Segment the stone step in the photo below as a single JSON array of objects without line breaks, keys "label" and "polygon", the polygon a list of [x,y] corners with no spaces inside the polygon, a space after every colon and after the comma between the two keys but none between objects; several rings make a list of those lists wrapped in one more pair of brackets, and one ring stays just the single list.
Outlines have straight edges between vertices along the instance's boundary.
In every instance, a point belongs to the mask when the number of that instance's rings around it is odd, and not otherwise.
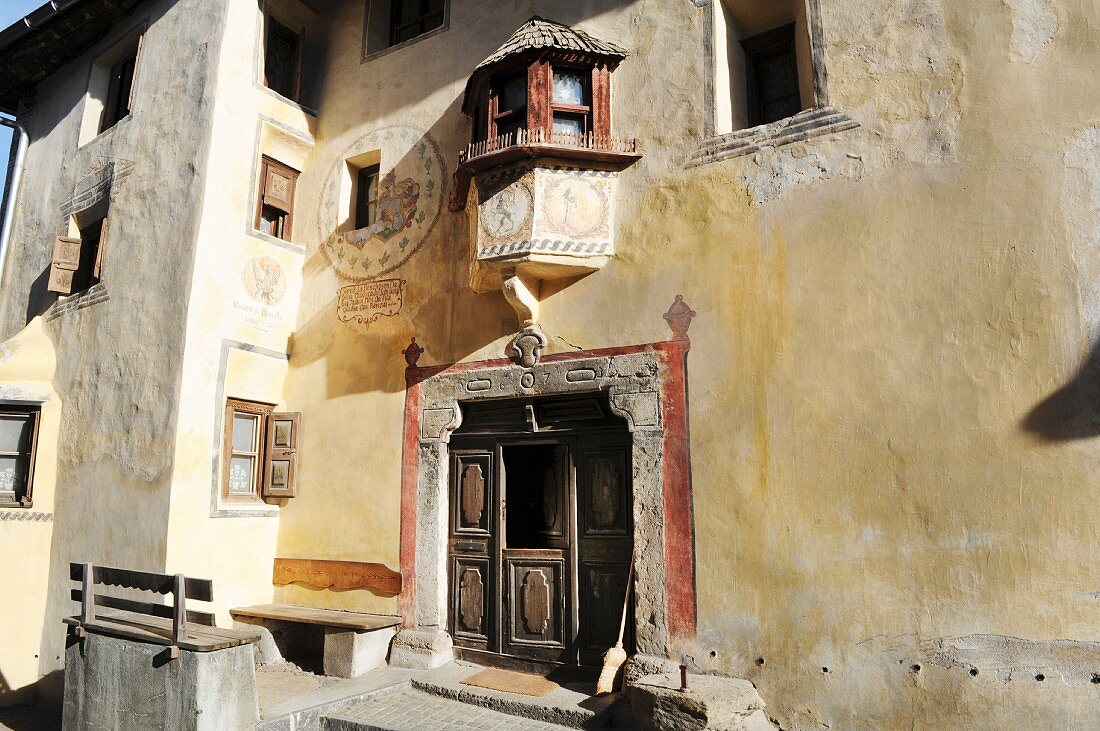
[{"label": "stone step", "polygon": [[463,662],[455,662],[411,679],[412,685],[417,690],[444,698],[514,716],[555,724],[561,727],[581,729],[602,729],[610,726],[610,719],[620,710],[615,706],[619,696],[594,696],[591,682],[566,682],[546,696],[538,697],[466,685],[461,682],[482,670],[481,666]]},{"label": "stone step", "polygon": [[448,699],[418,690],[412,689],[370,699],[339,712],[327,714],[321,718],[320,731],[443,731],[449,729],[461,729],[465,731],[559,731],[568,727],[532,719],[518,717],[482,707]]}]

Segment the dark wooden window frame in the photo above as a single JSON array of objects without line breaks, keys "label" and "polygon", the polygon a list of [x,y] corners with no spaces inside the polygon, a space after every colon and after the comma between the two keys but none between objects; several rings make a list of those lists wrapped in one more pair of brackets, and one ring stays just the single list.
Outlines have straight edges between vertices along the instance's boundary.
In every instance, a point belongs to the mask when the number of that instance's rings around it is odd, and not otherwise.
[{"label": "dark wooden window frame", "polygon": [[761,61],[772,59],[785,55],[790,56],[794,69],[794,79],[793,95],[799,99],[798,107],[802,106],[801,92],[798,76],[798,59],[796,35],[796,23],[792,22],[740,41],[745,57],[746,82],[747,86],[747,107],[750,127],[773,122],[787,117],[767,119],[764,113],[764,103],[759,86],[759,74],[757,66]]},{"label": "dark wooden window frame", "polygon": [[[525,128],[551,134],[555,114],[572,115],[582,118],[583,134],[590,133],[598,137],[611,137],[610,85],[612,69],[602,61],[571,54],[562,57],[528,59],[523,66],[505,66],[493,73],[485,91],[483,86],[480,104],[474,107],[471,115],[473,120],[472,136],[474,142],[499,138],[502,122],[514,122],[516,116],[525,116]],[[575,105],[555,103],[553,99],[553,79],[555,70],[578,73],[582,76],[587,104]],[[527,79],[527,104],[521,109],[501,111],[500,103],[503,85],[506,81],[525,75]]]},{"label": "dark wooden window frame", "polygon": [[[550,80],[550,115],[549,124],[552,131],[555,117],[559,115],[580,118],[582,122],[582,135],[593,131],[593,73],[595,69],[591,67],[570,66],[564,65],[552,65]],[[582,105],[576,105],[562,104],[554,101],[553,83],[554,77],[559,71],[580,76],[583,84],[583,97],[588,104]]]},{"label": "dark wooden window frame", "polygon": [[[41,419],[41,410],[39,405],[15,405],[5,404],[0,406],[0,417],[7,416],[30,416],[32,423],[32,431],[27,452],[27,469],[25,482],[21,494],[18,488],[14,491],[14,497],[0,496],[0,508],[31,508],[32,504],[37,446]],[[23,452],[12,452],[0,451],[0,456],[20,456]]]},{"label": "dark wooden window frame", "polygon": [[[380,176],[380,164],[376,163],[359,169],[356,174],[356,194],[355,209],[353,213],[355,229],[360,229],[371,225],[375,222],[376,214],[371,214],[372,206],[377,206],[379,198]],[[375,197],[372,199],[367,197],[369,193],[369,180],[372,176],[376,181]]]},{"label": "dark wooden window frame", "polygon": [[[268,418],[274,411],[274,405],[265,403],[233,398],[226,398],[223,443],[222,487],[221,494],[222,500],[228,503],[262,503],[263,479],[265,467],[265,453],[267,441],[267,426]],[[254,467],[252,478],[252,491],[248,493],[232,493],[229,488],[229,478],[233,456],[252,456]],[[254,436],[254,451],[238,452],[233,449],[233,439],[234,417],[239,413],[256,416],[257,427]]]},{"label": "dark wooden window frame", "polygon": [[133,106],[135,81],[140,57],[143,36],[139,35],[133,51],[127,53],[118,61],[112,65],[109,71],[107,94],[98,132],[102,133],[116,125],[130,114]]},{"label": "dark wooden window frame", "polygon": [[[301,92],[301,72],[303,37],[301,33],[295,31],[265,10],[263,44],[263,82],[265,87],[291,101],[299,103]],[[290,88],[285,90],[279,90],[271,86],[268,70],[268,52],[269,42],[273,33],[283,37],[293,49],[291,65],[292,65]]]},{"label": "dark wooden window frame", "polygon": [[[291,241],[297,180],[300,173],[292,168],[265,155],[261,159],[258,190],[255,208],[253,225],[255,230],[263,233],[262,219],[266,208],[270,208],[283,214],[281,229],[267,235],[287,241]],[[282,174],[290,180],[290,187],[289,198],[286,202],[285,208],[272,205],[265,201],[269,172],[276,172]]]}]

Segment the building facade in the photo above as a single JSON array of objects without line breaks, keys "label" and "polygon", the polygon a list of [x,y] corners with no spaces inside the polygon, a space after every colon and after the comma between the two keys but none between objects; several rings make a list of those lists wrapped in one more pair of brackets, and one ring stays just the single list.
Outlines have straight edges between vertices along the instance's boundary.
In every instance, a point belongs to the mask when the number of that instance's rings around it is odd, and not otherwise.
[{"label": "building facade", "polygon": [[[1100,56],[1091,34],[1100,12],[1095,0],[1020,0],[962,5],[941,0],[633,0],[518,2],[338,0],[83,0],[58,11],[49,5],[0,34],[0,105],[27,129],[29,147],[7,205],[12,221],[0,286],[0,546],[7,559],[0,588],[0,704],[58,696],[72,561],[212,578],[217,612],[268,601],[401,615],[397,649],[590,665],[613,643],[626,586],[633,585],[627,642],[640,667],[676,666],[753,680],[781,728],[1091,728],[1098,722],[1100,570],[1091,562],[1098,463],[1094,345],[1100,323],[1100,104],[1087,90]],[[401,573],[401,592],[323,592],[270,582],[275,557],[368,561]]]}]

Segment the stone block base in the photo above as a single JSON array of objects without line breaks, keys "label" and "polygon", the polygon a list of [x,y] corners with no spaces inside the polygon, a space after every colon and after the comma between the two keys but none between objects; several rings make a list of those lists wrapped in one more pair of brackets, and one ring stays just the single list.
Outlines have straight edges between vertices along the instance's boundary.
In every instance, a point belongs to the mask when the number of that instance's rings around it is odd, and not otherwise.
[{"label": "stone block base", "polygon": [[746,680],[705,675],[689,675],[688,691],[680,691],[679,672],[645,676],[627,687],[625,693],[638,727],[647,731],[775,731],[763,712],[765,704],[753,685]]},{"label": "stone block base", "polygon": [[449,634],[440,630],[406,630],[399,631],[393,641],[390,654],[390,664],[397,667],[422,670],[434,669],[452,661],[454,657],[452,640]]},{"label": "stone block base", "polygon": [[396,633],[396,628],[391,628],[363,631],[326,627],[324,641],[324,658],[323,662],[325,675],[345,678],[354,678],[385,665],[391,641]]},{"label": "stone block base", "polygon": [[253,728],[260,719],[255,677],[253,648],[251,644],[203,653],[181,650],[177,659],[167,659],[167,647],[89,633],[83,639],[69,638],[66,652],[63,727],[67,729],[116,729],[162,731],[218,731]]}]

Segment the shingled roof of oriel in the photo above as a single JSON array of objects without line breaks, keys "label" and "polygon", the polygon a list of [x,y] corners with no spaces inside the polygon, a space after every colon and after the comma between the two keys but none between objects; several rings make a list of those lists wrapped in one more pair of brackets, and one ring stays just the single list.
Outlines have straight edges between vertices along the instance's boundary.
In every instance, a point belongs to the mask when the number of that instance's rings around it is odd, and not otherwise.
[{"label": "shingled roof of oriel", "polygon": [[627,55],[625,51],[614,45],[597,39],[585,32],[538,16],[534,16],[525,23],[496,51],[477,66],[475,72],[498,63],[508,57],[542,49],[551,49],[584,53],[600,56],[622,59]]}]

